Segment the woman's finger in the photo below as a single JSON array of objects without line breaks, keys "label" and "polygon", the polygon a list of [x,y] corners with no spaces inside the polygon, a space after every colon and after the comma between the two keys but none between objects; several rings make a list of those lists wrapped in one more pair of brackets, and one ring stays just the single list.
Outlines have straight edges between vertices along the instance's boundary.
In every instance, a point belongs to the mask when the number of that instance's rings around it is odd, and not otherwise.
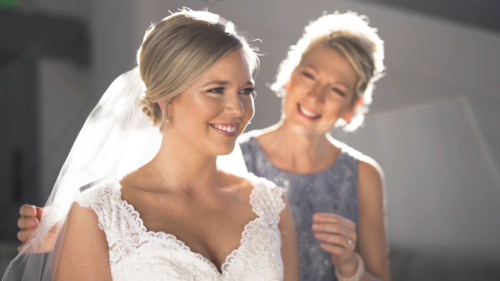
[{"label": "woman's finger", "polygon": [[[24,251],[24,253],[26,253],[30,252],[32,247],[31,245],[29,246],[27,246],[27,242],[25,242],[21,244],[17,249],[18,252],[21,253],[19,252]],[[29,248],[26,248],[27,247]]]},{"label": "woman's finger", "polygon": [[[348,237],[347,237],[340,235],[321,232],[317,232],[316,234],[315,232],[315,238],[320,241],[328,243],[333,244],[347,248],[351,248],[354,249],[354,241]],[[348,243],[349,240],[351,240],[351,244]]]},{"label": "woman's finger", "polygon": [[24,241],[19,247],[18,245],[17,251],[20,252],[21,252],[24,247],[26,244]]},{"label": "woman's finger", "polygon": [[332,254],[333,255],[340,256],[345,253],[347,253],[348,250],[345,248],[344,247],[333,244],[325,243],[321,243],[320,246],[320,248]]},{"label": "woman's finger", "polygon": [[37,213],[36,207],[32,205],[29,205],[25,204],[20,207],[20,215],[26,217],[36,217]]},{"label": "woman's finger", "polygon": [[21,230],[25,230],[36,229],[39,223],[38,219],[29,217],[22,217],[18,219],[17,225]]},{"label": "woman's finger", "polygon": [[17,237],[19,241],[24,242],[28,241],[33,233],[34,233],[34,230],[23,230],[18,232],[17,233]]},{"label": "woman's finger", "polygon": [[43,210],[42,208],[38,207],[35,206],[36,213],[36,217],[40,222],[42,214]]},{"label": "woman's finger", "polygon": [[339,215],[330,213],[317,213],[313,215],[313,220],[314,222],[327,223],[338,223],[347,227],[351,229],[355,230],[356,226],[356,224],[350,220]]},{"label": "woman's finger", "polygon": [[326,232],[334,234],[339,234],[344,236],[347,237],[352,240],[356,240],[357,236],[355,231],[340,224],[336,223],[324,223],[314,222],[312,226],[312,230],[316,232]]}]

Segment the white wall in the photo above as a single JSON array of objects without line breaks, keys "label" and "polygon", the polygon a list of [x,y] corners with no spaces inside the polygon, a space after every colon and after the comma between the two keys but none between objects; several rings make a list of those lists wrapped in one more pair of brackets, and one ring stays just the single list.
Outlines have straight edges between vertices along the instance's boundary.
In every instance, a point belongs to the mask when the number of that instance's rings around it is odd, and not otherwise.
[{"label": "white wall", "polygon": [[374,115],[366,121],[365,128],[348,136],[336,132],[339,138],[360,150],[366,152],[379,161],[386,173],[387,187],[389,238],[391,245],[403,248],[412,248],[422,251],[430,251],[444,255],[462,256],[498,260],[500,256],[500,222],[497,218],[500,208],[499,204],[500,192],[486,160],[482,137],[478,132],[477,124],[471,115],[471,107],[467,99],[462,98],[454,100],[419,106],[408,109]]}]

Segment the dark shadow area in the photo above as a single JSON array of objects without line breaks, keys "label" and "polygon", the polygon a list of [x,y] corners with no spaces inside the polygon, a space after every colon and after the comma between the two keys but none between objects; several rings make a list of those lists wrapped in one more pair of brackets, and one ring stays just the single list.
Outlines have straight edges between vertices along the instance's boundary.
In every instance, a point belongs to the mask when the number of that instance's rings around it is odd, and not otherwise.
[{"label": "dark shadow area", "polygon": [[494,0],[355,0],[358,1],[379,4],[397,7],[415,12],[443,18],[457,22],[471,25],[491,30],[496,32],[500,32],[500,18],[498,14],[500,10],[500,1]]},{"label": "dark shadow area", "polygon": [[39,130],[40,122],[40,99],[38,75],[38,61],[43,58],[54,58],[70,61],[82,66],[88,66],[90,62],[90,42],[86,24],[82,21],[11,10],[0,10],[0,56],[0,191],[2,195],[0,199],[0,225],[7,226],[0,229],[0,241],[16,241],[18,211],[21,204],[34,204],[43,206],[47,198],[41,198],[40,187],[39,159],[40,155],[40,134]]},{"label": "dark shadow area", "polygon": [[[0,216],[0,225],[16,225],[19,207],[23,203],[40,204],[44,201],[38,199],[38,131],[38,106],[36,58],[29,53],[22,55],[0,55],[0,148],[0,184],[2,191],[0,212],[4,215]],[[17,229],[10,227],[1,228],[0,235],[0,240],[15,240]]]},{"label": "dark shadow area", "polygon": [[392,279],[400,281],[466,281],[474,280],[475,281],[496,281],[500,280],[500,263],[494,260],[473,258],[467,258],[451,254],[422,249],[418,250],[414,249],[393,247],[390,254]]},{"label": "dark shadow area", "polygon": [[24,53],[29,51],[39,57],[46,57],[66,59],[85,66],[90,63],[90,41],[86,23],[78,20],[62,18],[30,13],[24,13],[16,11],[0,9],[0,39],[0,54],[7,53]]}]

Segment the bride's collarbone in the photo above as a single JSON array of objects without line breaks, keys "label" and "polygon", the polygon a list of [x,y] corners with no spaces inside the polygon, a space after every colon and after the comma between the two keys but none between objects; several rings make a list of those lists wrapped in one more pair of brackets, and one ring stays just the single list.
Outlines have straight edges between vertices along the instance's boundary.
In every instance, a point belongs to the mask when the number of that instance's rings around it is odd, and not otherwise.
[{"label": "bride's collarbone", "polygon": [[239,247],[243,232],[246,225],[257,218],[249,201],[251,190],[241,190],[239,194],[224,194],[219,198],[210,199],[196,198],[189,198],[176,194],[150,194],[142,192],[137,193],[130,189],[122,188],[122,199],[132,205],[139,214],[146,229],[153,232],[162,232],[173,235],[188,246],[192,252],[198,253],[204,256],[218,267],[225,261],[226,256]]}]

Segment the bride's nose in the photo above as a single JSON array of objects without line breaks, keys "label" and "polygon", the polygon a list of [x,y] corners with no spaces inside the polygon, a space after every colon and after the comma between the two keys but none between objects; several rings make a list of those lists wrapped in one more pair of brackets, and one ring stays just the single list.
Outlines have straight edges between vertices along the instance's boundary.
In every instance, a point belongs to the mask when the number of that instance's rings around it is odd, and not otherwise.
[{"label": "bride's nose", "polygon": [[225,99],[225,105],[224,112],[228,114],[237,117],[239,117],[243,115],[245,111],[243,102],[238,94],[230,94],[232,95],[227,95]]}]

